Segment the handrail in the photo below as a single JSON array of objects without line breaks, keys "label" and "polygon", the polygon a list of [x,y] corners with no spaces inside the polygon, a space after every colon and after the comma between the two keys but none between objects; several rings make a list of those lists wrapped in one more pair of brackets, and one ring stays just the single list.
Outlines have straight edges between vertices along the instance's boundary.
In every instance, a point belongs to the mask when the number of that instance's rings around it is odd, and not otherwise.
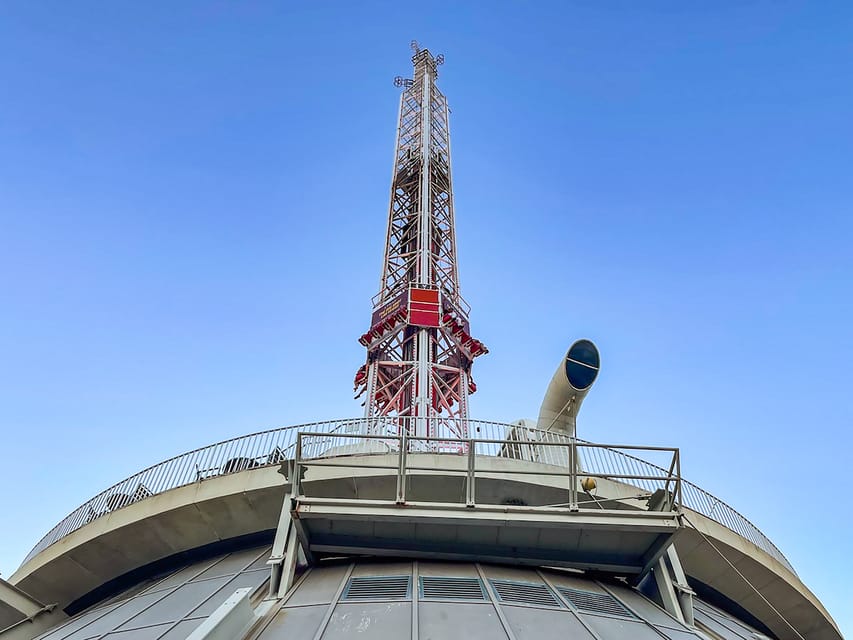
[{"label": "handrail", "polygon": [[[53,544],[96,519],[139,500],[211,478],[250,469],[276,465],[293,456],[299,431],[360,434],[369,433],[381,440],[383,434],[397,436],[413,418],[389,418],[367,421],[361,417],[340,420],[321,421],[272,429],[230,439],[192,450],[151,466],[102,491],[66,516],[43,537],[26,556],[22,565]],[[568,442],[567,436],[520,425],[470,419],[463,424],[441,419],[430,424],[434,436],[440,441],[443,435],[447,446],[432,449],[438,453],[463,454],[462,444],[452,441],[468,435],[483,442],[477,445],[476,455],[519,458],[546,464],[567,464],[555,453],[560,447],[538,446],[542,444]],[[681,480],[681,501],[684,506],[713,520],[753,543],[795,573],[790,563],[776,546],[750,521],[732,507],[690,482]],[[663,465],[647,461],[620,450],[641,449],[647,454],[667,449],[650,447],[612,447],[606,448],[592,447],[578,455],[583,471],[601,476],[652,476],[666,470]],[[632,484],[646,491],[655,490],[650,480],[637,479]],[[588,445],[594,444],[578,439],[577,444]]]},{"label": "handrail", "polygon": [[[521,430],[510,428],[509,434],[503,439],[453,437],[445,435],[431,436],[413,436],[403,432],[399,434],[350,434],[302,431],[298,432],[292,478],[293,495],[298,499],[304,496],[301,479],[309,466],[348,468],[397,470],[396,494],[392,500],[398,504],[405,504],[410,471],[420,471],[462,473],[462,469],[455,469],[427,460],[428,467],[410,457],[409,453],[443,453],[443,449],[451,447],[468,460],[465,472],[465,507],[475,507],[477,503],[475,485],[479,472],[495,473],[477,465],[477,458],[488,458],[481,451],[500,449],[502,456],[525,460],[525,456],[507,455],[514,447],[530,445],[530,439]],[[580,442],[576,439],[542,431],[556,437],[542,438],[533,446],[551,460],[550,468],[544,470],[538,463],[534,469],[513,467],[501,469],[501,475],[543,475],[567,478],[567,503],[549,506],[577,513],[589,501],[578,502],[578,480],[598,478],[626,482],[635,488],[640,482],[652,484],[653,490],[643,492],[639,497],[649,499],[656,490],[668,493],[671,498],[668,510],[681,511],[681,483],[678,448],[642,447],[631,445],[608,445]],[[580,468],[577,462],[588,451],[604,450],[609,453],[622,448],[670,456],[669,470],[650,464],[639,470],[625,469],[601,471]],[[365,463],[364,454],[396,454],[397,461],[391,464],[384,455]],[[603,508],[598,500],[593,499],[597,509]],[[430,497],[431,502],[447,501]]]}]

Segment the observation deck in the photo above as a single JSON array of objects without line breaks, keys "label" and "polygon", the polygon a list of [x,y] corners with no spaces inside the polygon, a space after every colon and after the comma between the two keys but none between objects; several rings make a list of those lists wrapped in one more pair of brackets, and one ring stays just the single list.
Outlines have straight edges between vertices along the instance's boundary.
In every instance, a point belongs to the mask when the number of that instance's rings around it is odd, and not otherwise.
[{"label": "observation deck", "polygon": [[[281,518],[291,517],[307,559],[329,555],[373,555],[567,567],[639,579],[673,543],[692,587],[733,602],[781,638],[796,637],[781,615],[805,638],[841,639],[833,620],[771,541],[735,509],[682,478],[678,449],[596,444],[516,424],[467,420],[470,438],[406,436],[400,417],[365,424],[364,418],[328,421],[269,430],[221,442],[177,456],[139,472],[93,497],[62,520],[34,548],[8,582],[32,597],[73,613],[118,588],[129,575],[137,576],[169,558],[251,537],[271,540]],[[0,606],[0,630],[16,621]],[[281,514],[284,496],[290,495],[290,513]]]}]

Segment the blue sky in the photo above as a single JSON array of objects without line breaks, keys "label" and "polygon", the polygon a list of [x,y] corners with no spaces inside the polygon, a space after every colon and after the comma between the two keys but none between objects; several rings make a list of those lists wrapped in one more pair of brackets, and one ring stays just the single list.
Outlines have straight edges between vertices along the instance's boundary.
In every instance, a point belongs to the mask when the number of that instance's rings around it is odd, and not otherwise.
[{"label": "blue sky", "polygon": [[450,99],[461,279],[475,333],[492,351],[476,362],[472,415],[497,421],[536,416],[542,393],[565,348],[578,336],[594,339],[602,352],[602,372],[581,413],[578,434],[594,441],[680,446],[685,476],[728,501],[773,538],[850,637],[853,633],[849,540],[852,519],[844,504],[853,418],[850,397],[853,327],[853,5],[847,2],[609,2],[497,3],[79,2],[8,0],[0,6],[0,508],[13,522],[0,532],[0,572],[7,577],[42,534],[86,498],[142,467],[190,448],[274,426],[359,414],[350,392],[379,277],[398,94],[391,79],[410,72],[408,43],[413,38],[448,59],[438,82]]}]

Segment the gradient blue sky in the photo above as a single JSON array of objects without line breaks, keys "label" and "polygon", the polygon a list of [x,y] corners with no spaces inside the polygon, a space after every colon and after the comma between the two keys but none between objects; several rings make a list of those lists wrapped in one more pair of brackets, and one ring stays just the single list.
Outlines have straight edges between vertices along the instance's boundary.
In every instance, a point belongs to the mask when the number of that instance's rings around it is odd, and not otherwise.
[{"label": "gradient blue sky", "polygon": [[598,342],[604,367],[580,418],[580,436],[598,441],[681,446],[685,476],[733,504],[776,542],[849,636],[853,636],[850,536],[849,480],[853,338],[853,3],[795,1],[476,3],[111,2],[6,0],[0,3],[0,431],[0,572],[7,577],[42,534],[86,498],[146,465],[196,446],[273,426],[359,414],[349,389],[365,354],[356,339],[366,329],[379,276],[398,93],[391,78],[410,73],[410,39],[448,57],[439,81],[450,100],[462,290],[473,307],[472,328],[492,351],[476,363],[475,417],[504,420],[535,416],[542,393],[564,349],[578,336]]}]

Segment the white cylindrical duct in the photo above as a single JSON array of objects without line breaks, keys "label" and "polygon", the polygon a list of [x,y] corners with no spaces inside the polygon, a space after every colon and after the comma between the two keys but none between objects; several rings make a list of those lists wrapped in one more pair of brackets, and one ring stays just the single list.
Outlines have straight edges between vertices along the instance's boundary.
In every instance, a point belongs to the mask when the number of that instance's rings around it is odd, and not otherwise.
[{"label": "white cylindrical duct", "polygon": [[582,339],[572,344],[548,385],[540,410],[537,426],[540,429],[559,432],[574,437],[576,433],[576,418],[582,402],[597,377],[600,366],[600,359],[598,350],[590,340]]}]

